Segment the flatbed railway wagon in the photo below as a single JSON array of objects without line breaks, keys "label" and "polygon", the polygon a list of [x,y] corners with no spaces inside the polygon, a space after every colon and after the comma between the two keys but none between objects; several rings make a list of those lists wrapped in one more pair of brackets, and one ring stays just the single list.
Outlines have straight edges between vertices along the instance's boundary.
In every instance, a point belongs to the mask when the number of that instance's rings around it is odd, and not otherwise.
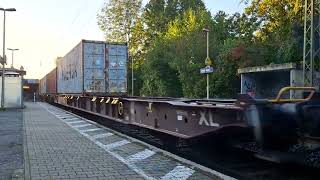
[{"label": "flatbed railway wagon", "polygon": [[[276,162],[288,162],[320,167],[320,125],[320,93],[313,87],[287,87],[280,91],[278,97],[272,100],[264,99],[254,99],[247,95],[240,95],[238,99],[197,99],[142,97],[125,97],[127,84],[126,76],[127,48],[124,44],[110,44],[102,42],[82,40],[78,45],[57,63],[57,94],[42,94],[50,97],[56,103],[65,107],[99,116],[114,122],[124,124],[129,127],[138,127],[152,131],[170,138],[194,143],[206,139],[218,137],[224,138],[223,142],[239,148],[251,151],[259,158]],[[309,96],[303,99],[283,99],[283,93],[296,90],[309,92]],[[217,143],[217,147],[222,145]]]}]

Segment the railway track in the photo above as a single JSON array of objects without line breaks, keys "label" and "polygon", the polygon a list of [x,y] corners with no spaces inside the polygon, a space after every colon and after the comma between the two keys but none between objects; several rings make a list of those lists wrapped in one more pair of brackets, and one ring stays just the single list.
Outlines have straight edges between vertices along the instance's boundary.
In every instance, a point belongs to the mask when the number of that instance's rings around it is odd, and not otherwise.
[{"label": "railway track", "polygon": [[293,165],[272,163],[257,159],[249,152],[234,148],[226,147],[223,142],[223,139],[212,139],[208,138],[201,141],[201,142],[190,145],[189,142],[183,140],[169,135],[163,134],[131,125],[124,124],[95,115],[75,109],[57,104],[52,104],[58,107],[98,123],[102,125],[130,136],[162,149],[207,167],[221,172],[239,179],[286,179],[298,180],[313,179],[319,179],[320,175],[316,169]]}]

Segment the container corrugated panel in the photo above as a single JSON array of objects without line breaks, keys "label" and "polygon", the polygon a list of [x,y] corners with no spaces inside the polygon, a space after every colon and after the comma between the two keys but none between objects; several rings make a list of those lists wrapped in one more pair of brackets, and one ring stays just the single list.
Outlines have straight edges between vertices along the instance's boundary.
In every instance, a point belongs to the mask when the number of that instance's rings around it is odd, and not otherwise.
[{"label": "container corrugated panel", "polygon": [[47,93],[50,94],[56,94],[57,90],[56,83],[56,68],[54,69],[46,75],[47,81],[46,83],[47,87]]},{"label": "container corrugated panel", "polygon": [[84,71],[84,90],[85,92],[94,93],[105,93],[106,91],[105,81],[106,77],[105,72],[105,43],[97,42],[85,42],[83,43]]},{"label": "container corrugated panel", "polygon": [[109,79],[126,79],[126,69],[109,69]]},{"label": "container corrugated panel", "polygon": [[47,90],[46,80],[46,76],[44,76],[41,80],[40,78],[39,89],[40,94],[46,94]]},{"label": "container corrugated panel", "polygon": [[83,82],[82,61],[82,43],[80,43],[62,58],[57,61],[57,93],[62,94],[81,94],[83,91]]},{"label": "container corrugated panel", "polygon": [[106,48],[107,56],[109,61],[108,66],[108,92],[111,93],[126,93],[127,91],[127,46],[125,45],[107,45]]},{"label": "container corrugated panel", "polygon": [[109,92],[112,93],[125,93],[127,90],[126,91],[127,87],[127,83],[126,79],[109,79]]}]

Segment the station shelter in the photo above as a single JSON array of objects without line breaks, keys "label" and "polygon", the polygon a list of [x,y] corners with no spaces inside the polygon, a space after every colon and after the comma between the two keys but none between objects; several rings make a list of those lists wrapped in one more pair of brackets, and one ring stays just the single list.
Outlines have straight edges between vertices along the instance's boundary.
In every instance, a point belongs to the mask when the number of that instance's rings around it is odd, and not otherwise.
[{"label": "station shelter", "polygon": [[[24,72],[23,67],[19,69],[11,68],[5,68],[4,79],[4,108],[22,108],[24,107],[23,102],[23,76],[27,74],[25,70]],[[1,103],[2,83],[2,68],[0,68],[0,101]]]},{"label": "station shelter", "polygon": [[[302,65],[298,63],[287,63],[283,64],[272,64],[264,66],[246,67],[247,68],[238,69],[238,72],[241,76],[241,94],[248,94],[254,98],[263,99],[272,99],[276,97],[281,88],[290,86],[293,87],[300,87],[304,85],[303,80],[303,72]],[[293,91],[291,90],[289,94],[284,94],[283,98],[303,98],[303,91]],[[320,82],[320,73],[316,71],[315,76],[315,82]],[[319,87],[319,83],[316,83],[316,87]]]}]

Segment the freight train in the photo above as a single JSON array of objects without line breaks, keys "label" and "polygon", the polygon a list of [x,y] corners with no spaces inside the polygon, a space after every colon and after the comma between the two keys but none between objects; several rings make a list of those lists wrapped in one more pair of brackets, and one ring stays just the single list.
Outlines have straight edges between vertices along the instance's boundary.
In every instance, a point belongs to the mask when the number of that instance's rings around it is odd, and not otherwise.
[{"label": "freight train", "polygon": [[[290,87],[282,89],[277,98],[272,100],[262,99],[254,99],[245,94],[239,95],[238,99],[212,99],[208,100],[200,99],[171,98],[159,97],[130,97],[126,95],[127,89],[127,48],[125,44],[111,44],[106,42],[82,40],[76,47],[63,57],[57,59],[57,67],[40,80],[40,94],[43,100],[77,110],[106,118],[112,121],[127,125],[146,129],[175,138],[186,140],[195,143],[204,138],[223,137],[225,143],[252,152],[256,157],[270,161],[302,164],[320,168],[320,94],[315,88],[303,87]],[[295,90],[305,91],[307,96],[302,99],[281,99],[283,93]]]}]

